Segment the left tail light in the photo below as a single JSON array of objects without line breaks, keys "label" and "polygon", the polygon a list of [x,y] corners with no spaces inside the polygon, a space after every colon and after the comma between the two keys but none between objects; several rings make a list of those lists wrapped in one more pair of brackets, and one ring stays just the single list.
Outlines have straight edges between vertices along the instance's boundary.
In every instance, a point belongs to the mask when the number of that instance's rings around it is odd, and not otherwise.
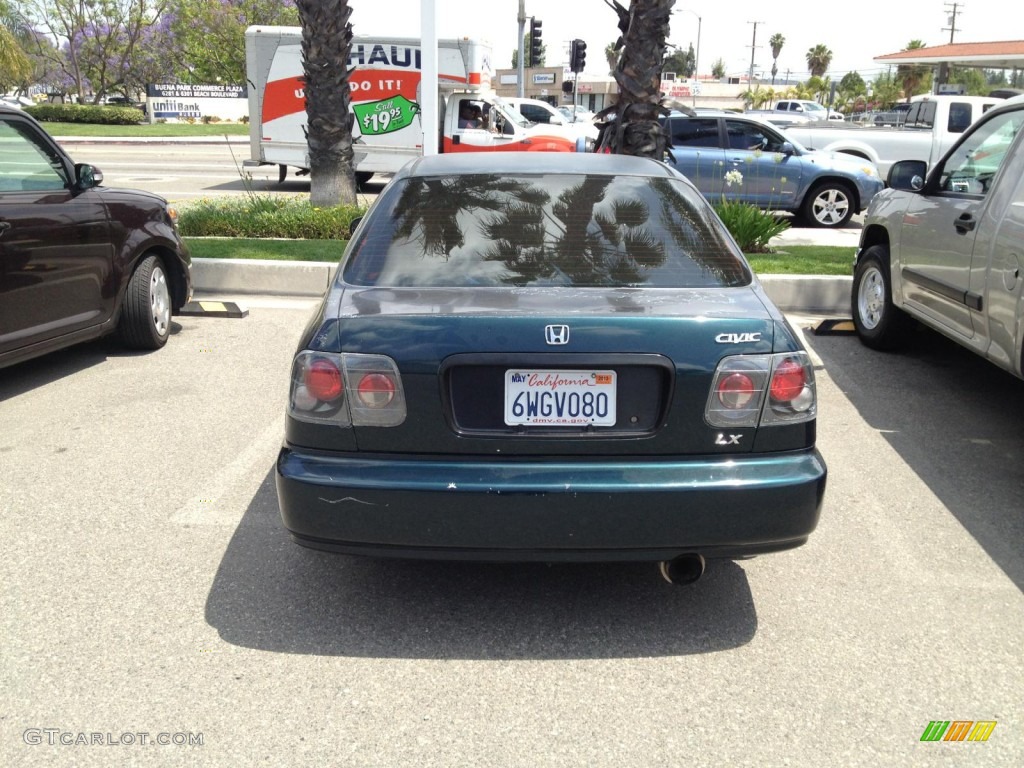
[{"label": "left tail light", "polygon": [[740,355],[723,358],[717,367],[705,412],[705,418],[708,424],[715,427],[755,427],[805,422],[816,418],[816,392],[812,365],[806,352],[761,355]]},{"label": "left tail light", "polygon": [[401,379],[397,366],[391,358],[380,355],[323,353],[305,350],[297,354],[293,362],[288,409],[291,416],[302,421],[340,426],[369,426],[388,427],[400,425],[405,420],[407,411]]}]

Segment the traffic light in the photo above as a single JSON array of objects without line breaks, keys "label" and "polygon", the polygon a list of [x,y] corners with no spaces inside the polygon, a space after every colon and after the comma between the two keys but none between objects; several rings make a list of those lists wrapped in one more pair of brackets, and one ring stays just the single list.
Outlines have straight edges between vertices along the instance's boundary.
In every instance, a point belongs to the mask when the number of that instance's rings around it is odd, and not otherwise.
[{"label": "traffic light", "polygon": [[583,72],[585,68],[586,56],[586,50],[587,46],[586,42],[580,39],[573,39],[570,45],[570,70],[577,73]]},{"label": "traffic light", "polygon": [[563,93],[568,94],[572,94],[574,90],[574,82],[570,80],[565,80],[562,84],[562,89]]},{"label": "traffic light", "polygon": [[542,57],[542,21],[531,16],[530,29],[530,40],[529,63],[529,67],[537,67],[541,65]]}]

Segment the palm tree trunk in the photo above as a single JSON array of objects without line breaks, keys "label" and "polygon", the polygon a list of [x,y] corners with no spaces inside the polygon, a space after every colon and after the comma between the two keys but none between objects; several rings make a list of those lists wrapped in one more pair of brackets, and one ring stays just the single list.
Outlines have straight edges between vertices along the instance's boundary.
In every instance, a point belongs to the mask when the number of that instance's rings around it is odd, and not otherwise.
[{"label": "palm tree trunk", "polygon": [[350,109],[350,96],[348,63],[352,42],[351,9],[346,0],[296,0],[302,27],[302,44],[307,122],[306,134],[311,176],[311,204],[315,207],[329,207],[339,205],[354,205],[356,201],[356,188],[354,175],[352,130],[354,117]]},{"label": "palm tree trunk", "polygon": [[661,76],[666,42],[669,32],[669,18],[675,0],[631,0],[628,12],[614,0],[605,0],[618,12],[621,35],[617,44],[623,53],[613,75],[618,85],[619,97],[615,105],[616,120],[606,126],[606,135],[601,139],[613,153],[663,158],[667,141],[657,120],[662,110]]}]

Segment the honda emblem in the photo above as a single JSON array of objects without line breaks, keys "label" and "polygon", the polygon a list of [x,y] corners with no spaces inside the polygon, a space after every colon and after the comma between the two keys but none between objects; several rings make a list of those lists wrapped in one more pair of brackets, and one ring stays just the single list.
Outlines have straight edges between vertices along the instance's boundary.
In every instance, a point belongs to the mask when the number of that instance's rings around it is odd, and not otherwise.
[{"label": "honda emblem", "polygon": [[552,345],[564,345],[568,344],[569,338],[569,326],[565,325],[547,325],[545,328],[545,339],[547,344]]}]

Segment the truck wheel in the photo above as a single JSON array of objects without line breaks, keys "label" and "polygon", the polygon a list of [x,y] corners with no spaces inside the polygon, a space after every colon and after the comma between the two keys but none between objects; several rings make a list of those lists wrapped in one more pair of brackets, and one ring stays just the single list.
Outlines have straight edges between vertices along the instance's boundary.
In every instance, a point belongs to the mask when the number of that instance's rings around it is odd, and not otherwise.
[{"label": "truck wheel", "polygon": [[355,178],[358,189],[359,188],[363,187],[366,183],[370,181],[374,174],[371,172],[355,172]]},{"label": "truck wheel", "polygon": [[893,349],[899,345],[905,332],[908,320],[907,316],[892,303],[890,261],[889,248],[883,245],[874,245],[867,249],[858,261],[853,278],[851,301],[852,316],[858,336],[866,346],[879,350]]},{"label": "truck wheel", "polygon": [[148,255],[140,261],[130,279],[124,296],[119,323],[120,334],[125,344],[132,348],[154,350],[164,346],[169,336],[171,321],[171,298],[166,274],[161,260],[156,255]]},{"label": "truck wheel", "polygon": [[829,181],[821,184],[810,191],[805,199],[801,212],[803,217],[810,226],[834,228],[843,227],[850,219],[854,212],[854,196],[849,187],[841,182]]}]

